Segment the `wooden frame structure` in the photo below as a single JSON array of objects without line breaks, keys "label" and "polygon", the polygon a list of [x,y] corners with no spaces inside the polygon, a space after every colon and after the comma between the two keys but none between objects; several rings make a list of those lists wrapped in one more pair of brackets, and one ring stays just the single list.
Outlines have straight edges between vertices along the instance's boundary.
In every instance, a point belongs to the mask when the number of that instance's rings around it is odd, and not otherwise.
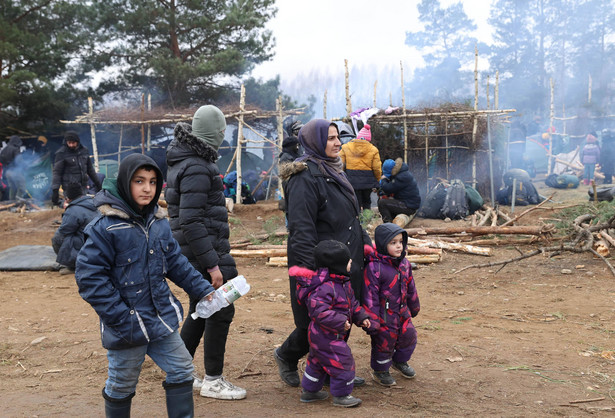
[{"label": "wooden frame structure", "polygon": [[[151,125],[167,125],[191,121],[195,111],[179,113],[164,113],[160,114],[160,110],[152,112],[151,103],[151,95],[148,95],[148,110],[145,112],[145,97],[143,93],[141,103],[140,113],[137,117],[129,112],[110,118],[102,111],[94,112],[92,98],[88,97],[89,112],[71,121],[61,120],[62,124],[86,124],[90,126],[95,170],[99,172],[99,156],[96,138],[96,127],[100,125],[120,125],[120,131],[117,152],[103,155],[108,156],[117,155],[119,163],[121,153],[139,147],[126,147],[122,145],[123,139],[123,126],[139,126],[141,130],[141,153],[151,149]],[[225,118],[238,122],[238,138],[233,157],[225,174],[229,172],[232,165],[236,162],[237,170],[237,183],[242,185],[241,154],[242,145],[249,142],[264,144],[268,143],[277,148],[281,151],[283,138],[283,121],[287,116],[304,114],[304,108],[283,110],[281,96],[276,101],[276,111],[265,111],[257,109],[246,110],[245,101],[245,88],[242,83],[240,98],[239,111],[225,112]],[[249,124],[251,120],[277,118],[277,140],[265,137]],[[243,128],[250,130],[262,139],[257,140],[244,138]],[[241,191],[237,195],[237,203],[241,204]],[[275,158],[274,165],[278,162]]]}]

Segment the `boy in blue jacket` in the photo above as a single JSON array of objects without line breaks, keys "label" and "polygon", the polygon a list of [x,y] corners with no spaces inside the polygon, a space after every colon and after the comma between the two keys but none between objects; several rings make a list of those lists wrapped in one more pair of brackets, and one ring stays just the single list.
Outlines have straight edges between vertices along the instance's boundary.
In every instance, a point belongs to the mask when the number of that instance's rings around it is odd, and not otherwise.
[{"label": "boy in blue jacket", "polygon": [[163,212],[157,205],[163,182],[161,171],[152,159],[140,154],[131,154],[120,163],[117,179],[106,179],[102,189],[93,200],[101,214],[85,228],[86,241],[77,258],[75,275],[81,297],[91,305],[100,317],[102,345],[108,350],[108,377],[102,394],[105,401],[106,417],[128,417],[142,365],[146,354],[167,374],[163,383],[166,393],[167,412],[169,417],[193,417],[194,410],[192,394],[193,371],[192,358],[177,331],[183,318],[182,306],[172,293],[165,279],[170,279],[194,298],[206,298],[211,300],[214,289],[182,254]]}]

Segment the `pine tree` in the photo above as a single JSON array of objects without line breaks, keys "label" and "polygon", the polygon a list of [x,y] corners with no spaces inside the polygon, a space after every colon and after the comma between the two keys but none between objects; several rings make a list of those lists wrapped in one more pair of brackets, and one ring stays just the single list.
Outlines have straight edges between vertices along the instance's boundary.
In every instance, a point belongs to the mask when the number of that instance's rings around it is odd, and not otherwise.
[{"label": "pine tree", "polygon": [[219,96],[234,78],[247,72],[256,64],[271,58],[274,42],[272,34],[263,27],[275,14],[274,0],[211,0],[205,1],[183,0],[94,0],[99,11],[98,32],[105,44],[94,53],[95,65],[100,69],[110,66],[118,69],[117,74],[108,74],[102,85],[104,91],[114,91],[125,89],[157,89],[159,99],[167,99],[175,106],[212,100]]}]

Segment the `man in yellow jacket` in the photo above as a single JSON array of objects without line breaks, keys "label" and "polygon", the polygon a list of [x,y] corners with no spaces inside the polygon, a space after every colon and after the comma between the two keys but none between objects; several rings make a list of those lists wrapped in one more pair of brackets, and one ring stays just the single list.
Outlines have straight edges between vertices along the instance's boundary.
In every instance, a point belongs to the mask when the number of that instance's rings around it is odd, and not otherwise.
[{"label": "man in yellow jacket", "polygon": [[369,124],[365,124],[363,128],[358,132],[357,138],[343,145],[340,154],[348,178],[354,190],[361,209],[370,209],[371,205],[371,195],[372,189],[378,188],[378,182],[382,175],[381,166],[381,161],[378,149],[371,142],[371,128]]}]

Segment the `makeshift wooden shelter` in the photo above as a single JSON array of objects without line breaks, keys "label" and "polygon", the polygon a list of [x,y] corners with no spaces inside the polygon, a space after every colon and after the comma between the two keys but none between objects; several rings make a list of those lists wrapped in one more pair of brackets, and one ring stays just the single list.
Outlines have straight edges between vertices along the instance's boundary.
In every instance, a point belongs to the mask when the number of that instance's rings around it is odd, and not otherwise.
[{"label": "makeshift wooden shelter", "polygon": [[[491,201],[495,200],[494,192],[495,184],[499,185],[499,179],[495,181],[493,175],[494,147],[492,143],[492,125],[508,121],[508,115],[517,111],[514,109],[498,109],[498,75],[496,74],[494,105],[491,110],[489,91],[489,78],[487,78],[487,109],[479,110],[478,53],[475,48],[474,91],[474,107],[470,108],[460,105],[447,105],[439,108],[407,109],[405,103],[403,66],[400,62],[401,75],[402,106],[390,112],[381,112],[369,118],[369,124],[381,124],[398,125],[402,127],[403,139],[403,155],[400,155],[409,166],[423,193],[429,190],[431,186],[442,179],[449,180],[458,178],[478,189],[483,196],[491,196]],[[351,119],[352,107],[348,84],[348,62],[346,60],[346,98],[347,116],[340,119],[347,122]],[[374,87],[374,97],[377,84],[377,81]]]},{"label": "makeshift wooden shelter", "polygon": [[[151,109],[151,94],[147,98],[147,110],[145,104],[145,94],[142,94],[140,110],[119,108],[104,109],[94,112],[92,97],[88,98],[89,112],[80,116],[71,121],[61,120],[62,124],[85,124],[90,126],[91,132],[93,158],[96,171],[100,171],[100,164],[99,157],[111,157],[116,156],[119,163],[122,152],[133,151],[140,148],[142,153],[156,147],[151,141],[151,127],[157,125],[173,125],[179,122],[190,122],[197,108],[176,110],[171,111],[162,107]],[[240,185],[242,181],[241,164],[241,151],[243,144],[249,142],[254,143],[257,147],[266,145],[276,147],[281,151],[283,138],[283,122],[286,117],[293,115],[300,115],[304,113],[304,108],[283,110],[281,97],[277,98],[276,111],[266,111],[253,107],[247,107],[245,103],[245,89],[242,83],[239,107],[228,107],[221,108],[228,122],[233,121],[238,124],[238,138],[235,152],[228,169],[232,167],[234,161],[237,168],[237,181]],[[96,138],[96,128],[100,126],[110,126],[115,125],[120,127],[116,152],[104,154],[99,154]],[[277,121],[276,125],[277,139],[267,138],[251,125],[253,121],[273,118]],[[140,128],[141,134],[141,141],[140,146],[127,146],[123,144],[124,140],[123,135],[125,126],[135,126]],[[245,128],[251,131],[260,139],[247,139],[243,134]],[[241,203],[241,193],[237,193],[237,203]],[[267,173],[271,175],[274,164]]]}]

